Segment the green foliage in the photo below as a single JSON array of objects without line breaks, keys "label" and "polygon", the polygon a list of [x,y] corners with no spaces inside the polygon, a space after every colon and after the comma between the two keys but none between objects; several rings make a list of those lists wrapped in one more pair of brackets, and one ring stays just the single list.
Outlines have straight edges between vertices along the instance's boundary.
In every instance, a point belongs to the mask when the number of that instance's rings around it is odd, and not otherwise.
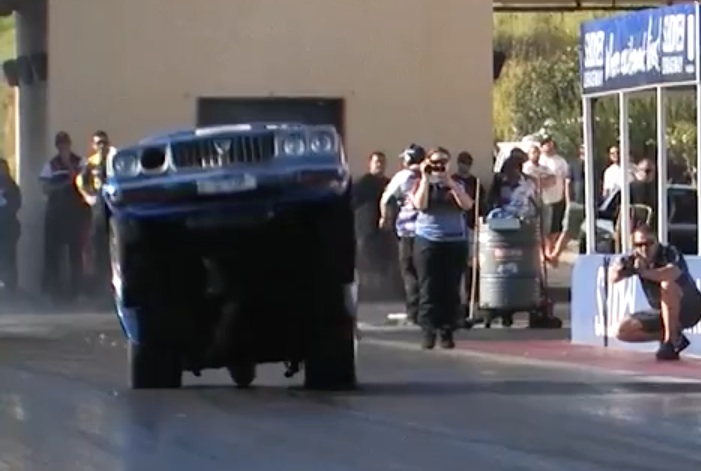
[{"label": "green foliage", "polygon": [[[15,22],[13,17],[0,18],[0,62],[10,59],[15,57]],[[0,130],[5,130],[6,117],[8,112],[6,104],[9,92],[9,88],[4,80],[0,80],[0,102],[3,106],[3,109],[0,109]],[[0,131],[0,149],[3,149],[5,144],[5,133]]]},{"label": "green foliage", "polygon": [[[563,155],[573,156],[581,141],[581,92],[579,81],[578,37],[581,22],[604,15],[604,13],[568,13],[494,14],[495,47],[506,52],[508,59],[501,76],[495,86],[494,107],[495,137],[501,141],[520,140],[523,136],[543,130],[555,136]],[[679,93],[669,97],[667,114],[669,157],[686,166],[695,161],[696,133],[695,116],[696,112],[693,94]],[[631,149],[637,158],[649,152],[656,140],[656,101],[652,93],[632,97],[629,103],[629,125]],[[614,96],[597,100],[594,109],[594,136],[596,155],[603,159],[607,155],[606,148],[617,142],[619,125],[618,99]]]}]

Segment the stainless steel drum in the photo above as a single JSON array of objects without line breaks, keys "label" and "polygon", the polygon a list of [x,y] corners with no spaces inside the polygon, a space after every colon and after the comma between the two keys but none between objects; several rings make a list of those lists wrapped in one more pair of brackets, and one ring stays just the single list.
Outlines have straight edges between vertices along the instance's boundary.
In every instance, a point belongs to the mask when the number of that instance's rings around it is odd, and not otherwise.
[{"label": "stainless steel drum", "polygon": [[540,229],[537,218],[521,220],[513,217],[503,219],[490,219],[480,226],[478,243],[480,271],[479,280],[479,308],[483,310],[508,311],[529,311],[538,307],[541,299],[541,263],[540,254],[541,244]]}]

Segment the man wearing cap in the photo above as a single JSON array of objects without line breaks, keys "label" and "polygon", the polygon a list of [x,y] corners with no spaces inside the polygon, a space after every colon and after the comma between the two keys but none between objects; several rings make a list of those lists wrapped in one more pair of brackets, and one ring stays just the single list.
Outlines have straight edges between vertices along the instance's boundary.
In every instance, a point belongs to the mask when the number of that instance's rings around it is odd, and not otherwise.
[{"label": "man wearing cap", "polygon": [[[72,151],[72,142],[68,133],[62,131],[55,135],[55,145],[58,153],[45,164],[39,176],[44,192],[47,197],[45,213],[44,232],[45,241],[43,286],[46,293],[55,300],[71,300],[79,293],[83,275],[83,267],[82,252],[85,226],[89,215],[88,210],[75,185],[74,180],[82,167],[83,159]],[[65,258],[65,251],[67,251],[68,271],[69,278],[66,286],[61,282],[62,262]]]},{"label": "man wearing cap", "polygon": [[386,187],[380,200],[380,228],[389,228],[391,224],[390,214],[396,214],[394,221],[395,230],[399,240],[399,263],[404,286],[407,317],[411,322],[416,323],[418,314],[418,284],[416,271],[413,260],[414,224],[418,214],[408,197],[415,183],[420,176],[420,164],[425,158],[425,148],[412,144],[399,155],[402,160],[402,169],[394,175]]}]

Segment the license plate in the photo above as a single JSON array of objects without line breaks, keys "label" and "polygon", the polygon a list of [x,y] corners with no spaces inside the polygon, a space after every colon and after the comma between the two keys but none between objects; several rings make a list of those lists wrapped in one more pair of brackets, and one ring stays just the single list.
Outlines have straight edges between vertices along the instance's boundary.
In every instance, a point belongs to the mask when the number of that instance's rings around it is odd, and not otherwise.
[{"label": "license plate", "polygon": [[252,175],[241,175],[224,178],[198,181],[197,186],[198,193],[207,195],[218,194],[225,194],[234,193],[252,190],[257,187],[257,180]]}]

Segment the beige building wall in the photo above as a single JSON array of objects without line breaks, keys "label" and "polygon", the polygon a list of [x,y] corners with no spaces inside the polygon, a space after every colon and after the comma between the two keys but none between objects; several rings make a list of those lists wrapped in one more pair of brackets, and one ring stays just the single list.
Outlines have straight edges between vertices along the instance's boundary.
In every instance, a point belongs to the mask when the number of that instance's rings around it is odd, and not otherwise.
[{"label": "beige building wall", "polygon": [[453,150],[468,149],[476,156],[478,173],[486,174],[491,164],[492,138],[491,96],[492,82],[492,3],[479,0],[212,0],[197,2],[190,0],[49,0],[49,49],[48,133],[64,129],[76,136],[77,150],[83,151],[91,131],[99,127],[109,131],[119,146],[150,133],[195,125],[197,97],[323,96],[345,98],[347,147],[355,172],[363,169],[366,154],[378,147],[393,156],[413,140],[429,146],[440,144]]}]

